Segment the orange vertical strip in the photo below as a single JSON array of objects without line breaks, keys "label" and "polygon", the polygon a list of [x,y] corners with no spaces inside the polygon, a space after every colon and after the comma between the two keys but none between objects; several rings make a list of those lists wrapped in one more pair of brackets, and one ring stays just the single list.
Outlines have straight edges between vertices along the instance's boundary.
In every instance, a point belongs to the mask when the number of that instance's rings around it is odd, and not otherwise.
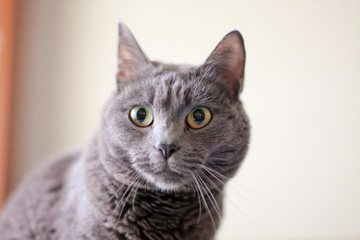
[{"label": "orange vertical strip", "polygon": [[10,135],[12,104],[13,82],[13,71],[14,53],[15,31],[15,22],[16,0],[0,0],[0,208],[3,206],[7,193],[9,165],[10,151]]}]

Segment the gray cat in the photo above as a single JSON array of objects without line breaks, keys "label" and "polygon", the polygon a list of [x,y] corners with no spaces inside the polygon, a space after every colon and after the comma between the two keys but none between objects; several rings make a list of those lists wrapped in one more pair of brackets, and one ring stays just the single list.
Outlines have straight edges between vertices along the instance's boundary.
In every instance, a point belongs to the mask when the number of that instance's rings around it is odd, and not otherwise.
[{"label": "gray cat", "polygon": [[247,151],[249,139],[249,122],[238,96],[243,87],[245,56],[243,39],[238,31],[231,32],[224,37],[202,66],[174,65],[152,62],[144,55],[128,28],[120,23],[119,33],[120,37],[118,52],[119,68],[117,76],[117,88],[103,110],[101,126],[90,145],[82,151],[68,155],[50,163],[28,178],[12,196],[3,211],[0,226],[0,240],[74,240],[153,239],[186,239],[203,240],[213,239],[220,222],[224,185],[237,171]]}]

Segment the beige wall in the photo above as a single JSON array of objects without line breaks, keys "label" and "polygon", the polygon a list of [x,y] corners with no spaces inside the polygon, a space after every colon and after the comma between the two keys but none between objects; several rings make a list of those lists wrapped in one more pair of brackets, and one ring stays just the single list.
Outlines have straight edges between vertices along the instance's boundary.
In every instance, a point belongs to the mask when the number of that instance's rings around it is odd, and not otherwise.
[{"label": "beige wall", "polygon": [[360,239],[360,233],[360,124],[360,1],[180,1],[124,1],[66,0],[58,1],[22,0],[20,4],[19,46],[18,53],[18,78],[19,88],[16,98],[16,121],[12,185],[16,185],[25,173],[36,164],[57,153],[85,145],[96,130],[102,105],[114,87],[116,60],[117,22],[121,19],[126,22],[149,57],[155,59],[180,63],[185,62],[199,64],[204,60],[222,36],[232,29],[239,29],[244,36],[247,52],[245,88],[242,97],[252,122],[252,138],[250,151],[241,170],[227,190],[225,218],[217,239]]}]

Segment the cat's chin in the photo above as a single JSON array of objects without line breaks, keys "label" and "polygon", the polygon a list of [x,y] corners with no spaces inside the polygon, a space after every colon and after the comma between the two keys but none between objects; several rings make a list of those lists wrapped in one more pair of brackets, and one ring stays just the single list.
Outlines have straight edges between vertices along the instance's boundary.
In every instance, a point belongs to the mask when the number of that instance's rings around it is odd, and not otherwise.
[{"label": "cat's chin", "polygon": [[155,185],[162,190],[166,191],[173,190],[179,190],[181,188],[182,184],[174,183],[163,181],[157,181]]},{"label": "cat's chin", "polygon": [[158,188],[164,191],[171,191],[178,190],[184,187],[184,183],[181,179],[174,177],[169,177],[168,174],[164,173],[153,174],[149,173],[142,173],[144,178],[153,185],[157,188]]}]

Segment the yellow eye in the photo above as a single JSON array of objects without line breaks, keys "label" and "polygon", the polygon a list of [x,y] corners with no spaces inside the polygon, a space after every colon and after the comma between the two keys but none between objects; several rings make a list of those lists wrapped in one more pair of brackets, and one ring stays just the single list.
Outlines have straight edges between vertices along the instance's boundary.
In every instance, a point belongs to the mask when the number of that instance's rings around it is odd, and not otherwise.
[{"label": "yellow eye", "polygon": [[129,116],[131,121],[136,125],[140,127],[146,127],[150,126],[153,121],[153,117],[149,109],[143,106],[134,106],[130,111],[130,112]]},{"label": "yellow eye", "polygon": [[197,107],[190,111],[190,112],[187,116],[187,122],[191,128],[198,129],[199,129],[207,125],[210,121],[212,117],[211,113],[207,108],[203,107]]}]

